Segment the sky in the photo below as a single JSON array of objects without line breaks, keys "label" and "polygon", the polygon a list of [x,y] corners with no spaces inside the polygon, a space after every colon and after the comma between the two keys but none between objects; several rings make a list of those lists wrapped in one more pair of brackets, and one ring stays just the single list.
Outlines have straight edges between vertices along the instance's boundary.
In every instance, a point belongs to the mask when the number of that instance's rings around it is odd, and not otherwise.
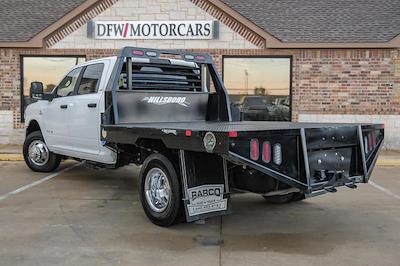
[{"label": "sky", "polygon": [[245,73],[247,70],[248,76],[248,94],[254,94],[254,87],[264,87],[269,95],[289,95],[290,79],[290,58],[224,58],[224,80],[225,86],[230,93],[235,93],[246,94],[246,77]]}]

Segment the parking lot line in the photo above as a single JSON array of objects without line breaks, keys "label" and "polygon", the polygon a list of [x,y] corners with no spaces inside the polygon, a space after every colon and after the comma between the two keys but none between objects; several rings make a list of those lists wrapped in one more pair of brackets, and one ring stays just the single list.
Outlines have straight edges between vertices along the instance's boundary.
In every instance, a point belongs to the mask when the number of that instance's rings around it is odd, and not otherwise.
[{"label": "parking lot line", "polygon": [[11,196],[15,195],[28,189],[38,185],[42,183],[60,175],[82,164],[83,163],[79,163],[74,165],[73,165],[55,173],[51,174],[36,181],[21,187],[13,191],[7,193],[0,196],[0,201],[5,199]]},{"label": "parking lot line", "polygon": [[369,181],[369,185],[370,184],[377,189],[395,198],[400,200],[400,195],[398,195],[387,189],[379,185],[372,181]]}]

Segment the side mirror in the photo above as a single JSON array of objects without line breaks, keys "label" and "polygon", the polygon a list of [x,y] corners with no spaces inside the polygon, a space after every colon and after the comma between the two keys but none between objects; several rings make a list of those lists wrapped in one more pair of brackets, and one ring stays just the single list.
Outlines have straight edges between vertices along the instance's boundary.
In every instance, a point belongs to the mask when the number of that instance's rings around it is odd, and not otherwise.
[{"label": "side mirror", "polygon": [[30,97],[34,99],[40,100],[43,99],[44,90],[43,87],[43,83],[41,82],[32,82],[30,86]]}]

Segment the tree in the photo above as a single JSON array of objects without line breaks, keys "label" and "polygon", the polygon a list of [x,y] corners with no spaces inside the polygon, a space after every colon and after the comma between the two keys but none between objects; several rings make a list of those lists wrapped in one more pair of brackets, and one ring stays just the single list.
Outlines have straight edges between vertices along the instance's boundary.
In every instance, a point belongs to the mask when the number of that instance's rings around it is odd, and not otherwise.
[{"label": "tree", "polygon": [[255,87],[254,92],[255,95],[268,95],[268,93],[267,93],[265,88],[261,86],[259,87]]}]

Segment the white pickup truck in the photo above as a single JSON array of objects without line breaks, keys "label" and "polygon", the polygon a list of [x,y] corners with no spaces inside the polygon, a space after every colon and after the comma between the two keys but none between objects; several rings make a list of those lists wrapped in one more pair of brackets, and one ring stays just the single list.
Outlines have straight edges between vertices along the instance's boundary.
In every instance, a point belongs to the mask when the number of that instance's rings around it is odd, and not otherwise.
[{"label": "white pickup truck", "polygon": [[26,126],[26,138],[22,149],[26,163],[33,171],[49,172],[56,169],[63,158],[73,158],[98,167],[115,168],[133,163],[142,166],[139,178],[139,192],[145,213],[153,223],[166,226],[182,221],[184,216],[189,221],[230,213],[230,189],[244,190],[260,194],[268,201],[274,203],[285,203],[323,194],[336,192],[337,187],[357,188],[357,183],[367,183],[373,169],[384,139],[384,126],[379,124],[327,124],[266,121],[233,121],[227,92],[210,55],[190,52],[125,47],[118,56],[93,60],[74,67],[62,80],[50,94],[43,93],[43,84],[39,82],[31,83],[30,95],[39,101],[28,106],[25,112]]}]

